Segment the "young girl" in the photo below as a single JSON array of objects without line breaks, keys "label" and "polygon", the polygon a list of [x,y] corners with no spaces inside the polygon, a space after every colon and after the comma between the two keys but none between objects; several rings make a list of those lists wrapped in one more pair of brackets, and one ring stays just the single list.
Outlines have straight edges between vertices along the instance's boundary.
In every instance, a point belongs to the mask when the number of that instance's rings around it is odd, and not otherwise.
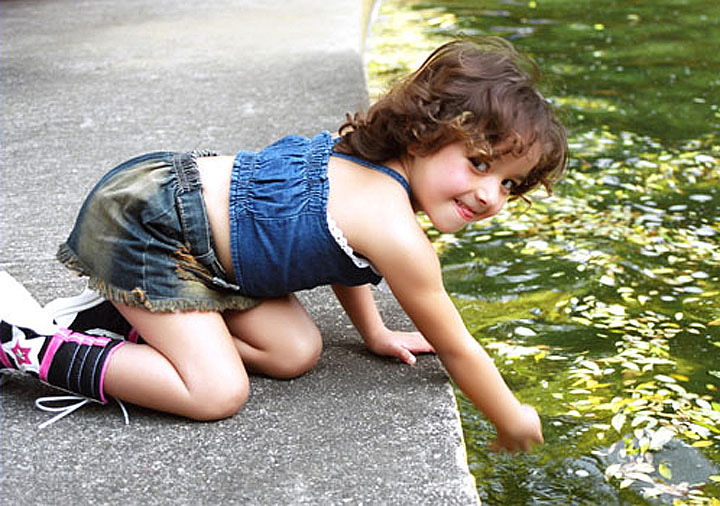
[{"label": "young girl", "polygon": [[[499,446],[512,451],[543,441],[536,410],[518,403],[487,354],[466,329],[443,286],[438,258],[414,215],[422,210],[440,232],[455,233],[468,224],[495,215],[509,198],[521,197],[541,184],[549,190],[567,162],[565,134],[546,101],[534,88],[536,66],[501,39],[453,41],[435,50],[419,69],[400,82],[366,112],[347,118],[336,137],[325,131],[312,138],[287,137],[258,152],[241,151],[235,156],[164,152],[150,153],[121,164],[101,179],[84,203],[68,240],[59,249],[58,258],[68,267],[90,277],[89,285],[118,309],[126,328],[107,337],[32,322],[12,308],[11,283],[5,276],[1,358],[4,367],[30,371],[46,382],[103,402],[108,396],[198,420],[214,420],[233,415],[249,398],[248,371],[278,378],[293,378],[310,370],[320,358],[322,336],[292,292],[328,283],[372,352],[415,363],[414,353],[435,351],[455,383],[497,427]],[[384,278],[420,333],[393,332],[382,324],[369,287]]]}]

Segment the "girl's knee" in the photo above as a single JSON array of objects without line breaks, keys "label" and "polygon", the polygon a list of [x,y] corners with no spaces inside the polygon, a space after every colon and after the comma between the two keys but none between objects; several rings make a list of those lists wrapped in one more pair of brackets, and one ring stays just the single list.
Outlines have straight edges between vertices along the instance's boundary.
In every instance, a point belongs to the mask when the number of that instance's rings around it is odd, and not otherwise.
[{"label": "girl's knee", "polygon": [[249,398],[250,392],[249,384],[246,378],[235,381],[230,381],[216,378],[207,383],[208,387],[197,391],[193,393],[191,418],[201,421],[211,421],[218,420],[230,417],[237,413],[246,403]]},{"label": "girl's knee", "polygon": [[316,330],[308,335],[292,337],[286,340],[283,352],[277,358],[272,376],[279,379],[291,379],[300,376],[313,368],[319,360],[322,350],[322,340],[318,330]]}]

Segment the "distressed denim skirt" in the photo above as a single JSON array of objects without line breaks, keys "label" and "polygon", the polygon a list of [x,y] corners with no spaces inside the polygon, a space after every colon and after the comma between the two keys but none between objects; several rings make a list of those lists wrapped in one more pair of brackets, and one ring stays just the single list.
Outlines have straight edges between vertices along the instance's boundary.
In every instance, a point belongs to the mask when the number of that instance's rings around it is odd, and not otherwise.
[{"label": "distressed denim skirt", "polygon": [[202,187],[195,158],[209,153],[154,152],[132,159],[114,168],[98,182],[80,209],[76,223],[67,241],[60,245],[57,256],[59,261],[69,268],[89,277],[89,286],[109,300],[131,306],[140,306],[152,311],[200,310],[205,311],[243,310],[257,305],[260,301],[242,294],[237,286],[228,280],[216,256],[202,193]]}]

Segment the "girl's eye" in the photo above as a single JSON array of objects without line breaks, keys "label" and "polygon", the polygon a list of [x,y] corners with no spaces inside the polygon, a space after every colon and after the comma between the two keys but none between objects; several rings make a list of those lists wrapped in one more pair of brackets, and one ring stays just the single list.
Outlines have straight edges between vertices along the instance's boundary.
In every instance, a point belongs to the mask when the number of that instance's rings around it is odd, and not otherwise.
[{"label": "girl's eye", "polygon": [[479,158],[473,157],[474,158],[470,158],[470,160],[474,167],[477,171],[482,173],[486,172],[489,168],[489,164]]},{"label": "girl's eye", "polygon": [[511,192],[519,186],[516,182],[510,179],[507,179],[503,180],[501,184],[502,184],[503,188],[509,192]]}]

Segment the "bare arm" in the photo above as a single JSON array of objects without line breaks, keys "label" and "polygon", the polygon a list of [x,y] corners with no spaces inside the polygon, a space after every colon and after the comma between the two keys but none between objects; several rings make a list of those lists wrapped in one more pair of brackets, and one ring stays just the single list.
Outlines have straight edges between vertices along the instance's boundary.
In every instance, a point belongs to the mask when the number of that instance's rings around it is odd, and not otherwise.
[{"label": "bare arm", "polygon": [[473,403],[480,410],[490,419],[497,428],[499,446],[509,450],[523,449],[528,450],[533,442],[543,442],[539,418],[531,407],[521,405],[509,389],[492,360],[479,343],[470,335],[442,283],[439,261],[432,247],[420,230],[420,234],[410,234],[389,244],[387,240],[376,245],[377,249],[368,255],[386,277],[397,299],[420,331],[435,349],[446,369],[457,385]]},{"label": "bare arm", "polygon": [[411,365],[415,363],[416,359],[413,353],[427,353],[435,351],[420,333],[391,331],[385,326],[378,311],[369,285],[350,287],[342,285],[333,285],[333,289],[339,301],[370,350],[378,355],[393,356]]}]

